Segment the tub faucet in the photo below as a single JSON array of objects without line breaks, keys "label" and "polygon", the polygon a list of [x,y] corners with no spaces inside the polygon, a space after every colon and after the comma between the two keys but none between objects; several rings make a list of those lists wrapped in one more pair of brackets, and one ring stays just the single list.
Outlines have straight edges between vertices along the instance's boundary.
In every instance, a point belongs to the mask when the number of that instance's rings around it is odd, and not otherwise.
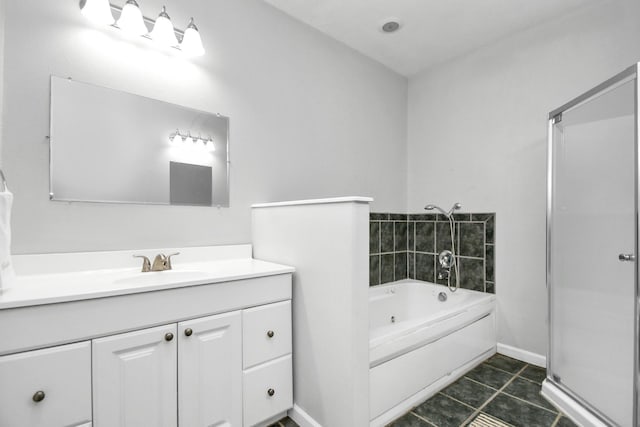
[{"label": "tub faucet", "polygon": [[437,276],[438,280],[448,280],[450,276],[452,266],[454,257],[452,252],[448,250],[443,250],[438,257],[438,261],[440,265]]}]

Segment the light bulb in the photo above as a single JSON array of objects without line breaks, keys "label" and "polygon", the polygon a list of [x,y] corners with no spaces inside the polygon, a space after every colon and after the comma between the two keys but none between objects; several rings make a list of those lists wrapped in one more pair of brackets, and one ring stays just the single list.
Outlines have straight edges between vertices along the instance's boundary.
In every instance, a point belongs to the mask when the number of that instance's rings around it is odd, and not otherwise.
[{"label": "light bulb", "polygon": [[169,138],[170,144],[174,145],[182,139],[179,136],[179,130],[177,130],[175,131],[177,132],[170,134]]},{"label": "light bulb", "polygon": [[113,17],[110,5],[108,0],[86,0],[81,9],[81,13],[93,23],[97,25],[112,25],[115,21]]},{"label": "light bulb", "polygon": [[193,142],[194,142],[190,134],[188,134],[184,140],[185,144],[188,144],[190,147]]},{"label": "light bulb", "polygon": [[214,152],[215,150],[215,148],[213,140],[211,138],[206,142],[206,146],[209,151]]},{"label": "light bulb", "polygon": [[202,56],[205,52],[203,47],[201,38],[198,30],[194,23],[193,17],[191,18],[188,25],[186,29],[181,43],[180,48],[186,55],[191,56]]},{"label": "light bulb", "polygon": [[138,36],[147,34],[148,30],[144,22],[143,16],[136,1],[134,0],[127,0],[127,1],[122,10],[120,17],[117,22],[117,26],[129,35]]},{"label": "light bulb", "polygon": [[163,6],[161,11],[154,25],[153,29],[149,35],[153,40],[163,45],[168,46],[178,46],[178,41],[175,35],[175,32],[169,16],[166,12],[166,8]]}]

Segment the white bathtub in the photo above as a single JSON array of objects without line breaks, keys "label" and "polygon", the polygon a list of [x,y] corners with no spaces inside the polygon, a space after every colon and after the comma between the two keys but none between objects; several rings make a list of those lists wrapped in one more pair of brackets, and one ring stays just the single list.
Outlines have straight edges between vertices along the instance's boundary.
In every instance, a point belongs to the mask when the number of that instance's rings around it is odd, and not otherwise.
[{"label": "white bathtub", "polygon": [[[413,281],[401,281],[370,288],[370,413],[371,425],[383,425],[456,379],[480,361],[495,352],[496,341],[495,322],[495,295],[460,289],[452,294],[445,286]],[[444,293],[445,301],[439,301],[439,293]]]}]

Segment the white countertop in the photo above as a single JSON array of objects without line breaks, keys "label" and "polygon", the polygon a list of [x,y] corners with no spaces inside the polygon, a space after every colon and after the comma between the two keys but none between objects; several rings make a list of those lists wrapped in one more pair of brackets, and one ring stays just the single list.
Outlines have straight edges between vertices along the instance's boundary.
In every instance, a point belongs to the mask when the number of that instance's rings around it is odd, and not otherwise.
[{"label": "white countertop", "polygon": [[374,198],[358,196],[347,196],[343,197],[339,197],[319,199],[310,199],[304,200],[288,201],[265,203],[253,204],[251,208],[262,208],[273,207],[290,206],[305,205],[320,204],[343,203],[371,203]]},{"label": "white countertop", "polygon": [[[210,261],[192,260],[181,262],[177,256],[173,261],[173,270],[141,273],[140,267],[118,267],[109,269],[98,269],[79,271],[65,271],[45,272],[39,271],[35,274],[19,274],[16,283],[11,288],[4,290],[0,296],[0,309],[6,309],[107,297],[193,286],[282,274],[292,273],[295,268],[250,258],[214,259]],[[70,257],[91,256],[91,253],[69,255]],[[47,255],[36,255],[31,257],[47,258]],[[123,251],[121,255],[130,255],[130,251]],[[59,258],[60,254],[50,255]]]}]

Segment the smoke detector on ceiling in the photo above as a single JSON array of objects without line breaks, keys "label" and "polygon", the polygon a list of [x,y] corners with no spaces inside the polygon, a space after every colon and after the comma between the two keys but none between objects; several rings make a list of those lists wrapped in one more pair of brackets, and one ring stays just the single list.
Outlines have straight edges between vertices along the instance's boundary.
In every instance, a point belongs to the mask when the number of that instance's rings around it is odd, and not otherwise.
[{"label": "smoke detector on ceiling", "polygon": [[396,20],[388,20],[388,21],[384,23],[381,27],[382,31],[386,33],[391,33],[395,32],[400,29],[400,23]]}]

